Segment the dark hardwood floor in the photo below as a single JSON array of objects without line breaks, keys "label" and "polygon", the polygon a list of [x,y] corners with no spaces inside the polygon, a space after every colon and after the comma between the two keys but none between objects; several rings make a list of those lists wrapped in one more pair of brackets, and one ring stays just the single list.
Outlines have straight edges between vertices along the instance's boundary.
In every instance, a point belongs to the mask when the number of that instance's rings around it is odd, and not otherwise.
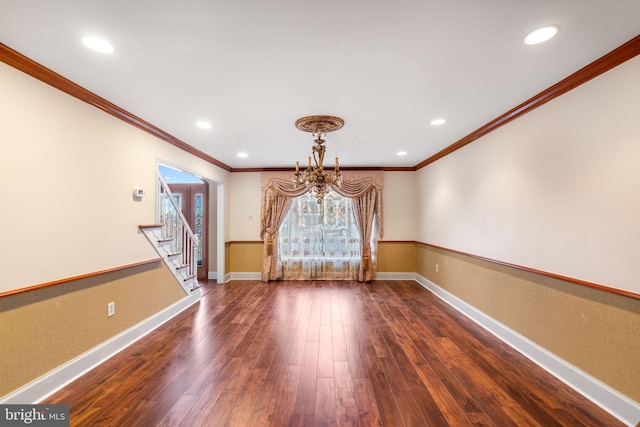
[{"label": "dark hardwood floor", "polygon": [[303,282],[276,282],[236,281],[225,284],[206,283],[202,301],[47,399],[46,403],[70,404],[72,426],[330,426],[621,426],[620,422],[438,299],[413,281],[377,281],[369,284],[333,281]]}]

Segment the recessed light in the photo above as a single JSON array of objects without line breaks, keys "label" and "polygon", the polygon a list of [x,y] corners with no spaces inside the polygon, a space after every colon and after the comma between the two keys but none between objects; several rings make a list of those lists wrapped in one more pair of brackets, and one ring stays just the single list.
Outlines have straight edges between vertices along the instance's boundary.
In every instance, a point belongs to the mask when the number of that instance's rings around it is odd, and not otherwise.
[{"label": "recessed light", "polygon": [[431,120],[430,124],[436,126],[441,125],[447,122],[446,121],[445,119],[438,118],[440,119],[437,119]]},{"label": "recessed light", "polygon": [[203,129],[209,129],[213,126],[212,125],[210,122],[206,121],[198,121],[196,124],[197,127]]},{"label": "recessed light", "polygon": [[401,151],[397,152],[398,157],[399,156],[403,156],[407,155],[407,152],[405,151]]},{"label": "recessed light", "polygon": [[559,26],[555,25],[551,25],[542,27],[531,32],[526,36],[524,40],[525,44],[532,45],[541,43],[546,41],[550,39],[556,35],[559,30]]},{"label": "recessed light", "polygon": [[245,152],[239,152],[237,155],[239,156],[237,157],[246,158],[248,157],[248,154]]},{"label": "recessed light", "polygon": [[107,41],[101,38],[92,36],[87,36],[82,39],[83,44],[90,49],[102,53],[114,53],[114,47]]}]

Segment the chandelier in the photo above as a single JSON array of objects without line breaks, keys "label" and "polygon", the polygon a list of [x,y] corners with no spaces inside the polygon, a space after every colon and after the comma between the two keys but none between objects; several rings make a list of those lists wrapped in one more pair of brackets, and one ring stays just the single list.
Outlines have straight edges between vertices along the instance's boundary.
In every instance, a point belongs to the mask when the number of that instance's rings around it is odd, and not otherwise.
[{"label": "chandelier", "polygon": [[[304,185],[309,186],[315,191],[318,204],[322,203],[323,198],[329,190],[329,185],[334,184],[340,186],[342,182],[341,173],[339,169],[339,164],[338,157],[335,158],[335,168],[333,173],[324,171],[323,162],[326,150],[325,141],[323,138],[327,132],[331,132],[340,129],[344,125],[344,121],[338,117],[328,116],[309,116],[298,119],[295,124],[298,129],[306,132],[310,132],[314,138],[314,144],[312,148],[312,156],[308,156],[308,167],[304,171],[300,171],[299,162],[296,162],[296,171],[292,180],[296,186]],[[311,160],[313,156],[314,164]]]}]

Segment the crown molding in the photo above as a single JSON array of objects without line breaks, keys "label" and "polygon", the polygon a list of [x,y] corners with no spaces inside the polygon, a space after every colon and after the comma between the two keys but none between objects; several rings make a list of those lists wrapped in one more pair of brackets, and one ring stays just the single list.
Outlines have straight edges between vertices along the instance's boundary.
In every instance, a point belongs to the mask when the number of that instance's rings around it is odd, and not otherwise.
[{"label": "crown molding", "polygon": [[[414,172],[416,171],[415,167],[390,167],[386,166],[376,167],[344,167],[340,166],[340,170],[345,171],[353,170],[356,171],[373,171],[396,172]],[[257,167],[255,168],[232,168],[230,172],[289,172],[294,173],[296,168],[292,167],[265,167],[263,168]]]},{"label": "crown molding", "polygon": [[0,61],[78,99],[100,109],[113,116],[187,152],[227,171],[231,171],[231,167],[207,154],[193,147],[155,126],[117,106],[103,98],[71,81],[14,50],[0,42]]},{"label": "crown molding", "polygon": [[416,171],[446,156],[531,111],[608,71],[640,54],[640,34],[629,41],[538,94],[512,109],[432,156],[415,166]]},{"label": "crown molding", "polygon": [[[362,170],[366,169],[390,171],[416,171],[450,154],[531,111],[627,61],[640,54],[640,34],[624,44],[500,116],[413,167],[387,167],[351,168]],[[230,172],[253,172],[279,170],[290,170],[286,168],[233,168],[149,123],[117,106],[30,59],[0,42],[0,61],[9,65],[84,102],[99,108],[109,114],[214,165]]]}]

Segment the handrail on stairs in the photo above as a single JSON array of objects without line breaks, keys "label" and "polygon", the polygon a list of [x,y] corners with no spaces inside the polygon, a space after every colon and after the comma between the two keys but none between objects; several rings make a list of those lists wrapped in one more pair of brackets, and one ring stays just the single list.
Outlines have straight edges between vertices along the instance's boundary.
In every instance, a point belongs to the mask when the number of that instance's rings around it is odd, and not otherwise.
[{"label": "handrail on stairs", "polygon": [[181,257],[180,269],[186,269],[186,276],[197,278],[197,248],[199,244],[199,239],[191,229],[168,185],[161,176],[158,176],[159,191],[158,206],[159,223],[163,225],[162,230],[162,239],[170,245],[170,251],[177,256]]}]

